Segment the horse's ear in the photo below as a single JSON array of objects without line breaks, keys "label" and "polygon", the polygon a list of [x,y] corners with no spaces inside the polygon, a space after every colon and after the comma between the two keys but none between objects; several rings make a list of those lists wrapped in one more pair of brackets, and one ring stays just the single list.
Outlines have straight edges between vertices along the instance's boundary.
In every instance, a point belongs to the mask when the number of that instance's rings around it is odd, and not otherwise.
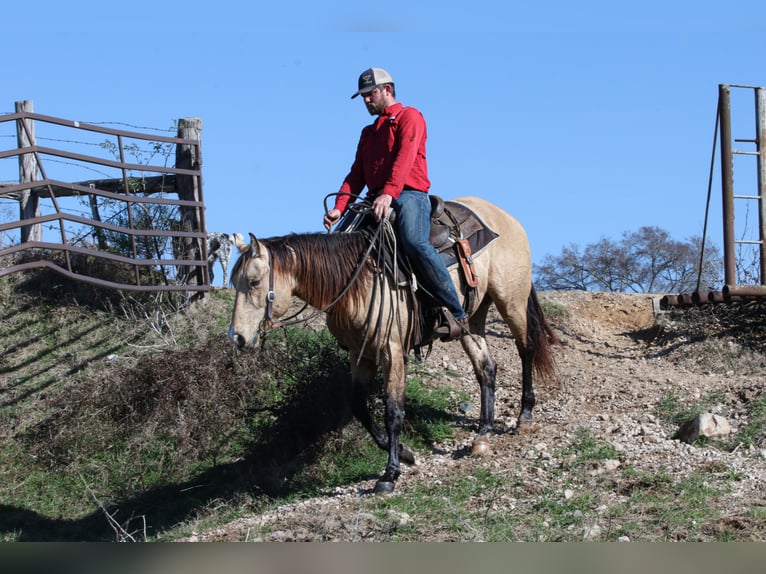
[{"label": "horse's ear", "polygon": [[232,236],[233,238],[233,242],[236,247],[240,253],[245,253],[250,247],[244,242],[243,237],[240,233],[236,233]]},{"label": "horse's ear", "polygon": [[260,257],[260,245],[258,241],[252,232],[250,232],[249,235],[251,243],[250,244],[251,251],[254,257]]}]

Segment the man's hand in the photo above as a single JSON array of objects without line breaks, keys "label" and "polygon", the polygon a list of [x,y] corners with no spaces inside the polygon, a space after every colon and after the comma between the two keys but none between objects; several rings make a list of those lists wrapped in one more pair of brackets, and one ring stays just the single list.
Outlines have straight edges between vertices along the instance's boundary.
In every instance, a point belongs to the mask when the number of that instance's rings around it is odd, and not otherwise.
[{"label": "man's hand", "polygon": [[373,203],[373,210],[377,221],[381,221],[387,215],[393,199],[390,195],[384,194],[379,194],[375,199]]},{"label": "man's hand", "polygon": [[328,232],[329,232],[332,226],[337,223],[341,216],[340,210],[336,209],[332,209],[326,213],[325,213],[323,221],[324,225]]}]

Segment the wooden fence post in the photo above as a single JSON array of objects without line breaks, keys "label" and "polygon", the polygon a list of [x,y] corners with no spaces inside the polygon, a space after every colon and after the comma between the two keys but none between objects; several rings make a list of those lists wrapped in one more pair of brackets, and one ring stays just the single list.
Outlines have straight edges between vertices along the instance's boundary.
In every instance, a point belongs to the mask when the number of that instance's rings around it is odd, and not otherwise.
[{"label": "wooden fence post", "polygon": [[[185,169],[199,169],[201,162],[199,145],[178,145],[176,149],[176,168]],[[193,201],[200,201],[199,182],[197,178],[189,175],[177,174],[176,179],[176,187],[179,199]],[[202,124],[201,118],[181,118],[178,122],[178,132],[177,137],[201,142]],[[181,230],[186,232],[200,231],[202,218],[196,207],[180,206],[180,222]],[[182,238],[184,259],[199,259],[207,256],[206,245],[201,245],[190,238]],[[196,266],[195,271],[198,286],[209,283],[209,277],[206,271],[206,267]],[[180,269],[179,274],[186,282],[190,279],[188,269]]]},{"label": "wooden fence post", "polygon": [[[38,168],[35,153],[27,153],[19,156],[19,183],[30,183],[38,181]],[[20,220],[30,219],[39,216],[39,199],[29,188],[20,193]],[[35,145],[34,122],[26,119],[17,121],[17,141],[19,149]],[[37,241],[42,241],[42,226],[38,223],[30,225],[23,225],[20,229],[20,242]],[[29,100],[15,102],[15,113],[33,112],[33,102]]]}]

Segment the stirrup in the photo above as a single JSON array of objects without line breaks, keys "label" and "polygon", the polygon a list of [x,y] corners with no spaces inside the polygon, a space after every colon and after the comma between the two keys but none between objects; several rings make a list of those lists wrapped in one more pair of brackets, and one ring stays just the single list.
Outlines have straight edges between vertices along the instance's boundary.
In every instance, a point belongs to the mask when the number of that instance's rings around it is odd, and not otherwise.
[{"label": "stirrup", "polygon": [[444,343],[461,337],[464,333],[468,331],[467,327],[457,320],[451,312],[445,307],[441,307],[440,310],[446,322],[441,324],[434,329],[434,334],[438,336]]}]

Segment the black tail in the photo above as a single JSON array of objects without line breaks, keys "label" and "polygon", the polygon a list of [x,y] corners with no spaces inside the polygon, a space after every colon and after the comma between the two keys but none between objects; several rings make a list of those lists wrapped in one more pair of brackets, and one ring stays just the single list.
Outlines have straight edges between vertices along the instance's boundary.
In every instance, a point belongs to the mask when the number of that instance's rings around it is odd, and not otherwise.
[{"label": "black tail", "polygon": [[533,367],[539,375],[547,379],[553,377],[555,373],[555,364],[551,346],[560,344],[556,335],[547,321],[538,300],[534,287],[533,286],[528,297],[527,314],[527,339],[526,344],[533,354]]}]

